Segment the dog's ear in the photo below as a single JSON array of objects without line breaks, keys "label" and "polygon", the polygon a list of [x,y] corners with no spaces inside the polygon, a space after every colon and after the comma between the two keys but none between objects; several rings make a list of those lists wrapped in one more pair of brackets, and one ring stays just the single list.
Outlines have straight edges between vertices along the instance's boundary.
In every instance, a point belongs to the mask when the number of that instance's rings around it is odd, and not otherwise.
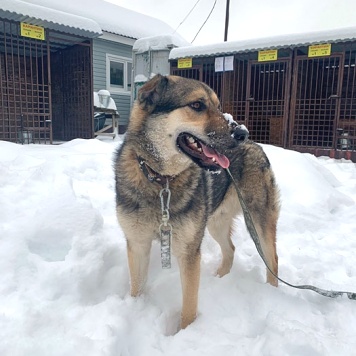
[{"label": "dog's ear", "polygon": [[150,112],[154,111],[155,107],[160,104],[168,85],[169,79],[165,76],[160,75],[162,74],[157,74],[150,80],[142,86],[138,93],[138,100],[141,105],[143,105],[144,109]]}]

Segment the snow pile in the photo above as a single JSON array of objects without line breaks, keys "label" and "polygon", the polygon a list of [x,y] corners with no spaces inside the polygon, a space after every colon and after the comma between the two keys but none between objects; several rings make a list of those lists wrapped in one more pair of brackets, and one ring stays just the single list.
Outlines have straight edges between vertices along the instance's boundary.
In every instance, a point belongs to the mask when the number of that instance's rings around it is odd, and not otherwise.
[{"label": "snow pile", "polygon": [[[112,167],[113,151],[121,142],[90,140],[74,140],[60,146],[18,145],[0,141],[0,356],[66,356],[71,355],[84,356],[205,355],[353,355],[356,348],[356,302],[346,298],[328,299],[312,292],[295,290],[283,285],[277,289],[265,284],[265,269],[240,218],[236,219],[237,229],[233,239],[236,249],[235,262],[230,274],[220,279],[214,276],[220,257],[218,245],[207,235],[202,247],[202,259],[199,316],[191,326],[175,334],[179,319],[181,300],[179,271],[175,259],[170,270],[161,270],[159,245],[153,245],[148,283],[144,295],[136,299],[130,298],[125,239],[115,217],[114,177]],[[328,289],[356,291],[356,269],[354,252],[356,248],[356,165],[349,161],[315,157],[267,145],[263,145],[275,171],[282,198],[282,208],[278,228],[278,248],[281,277],[295,284],[309,283]]]},{"label": "snow pile", "polygon": [[107,90],[102,89],[97,92],[93,92],[93,105],[95,109],[100,109],[100,108],[104,109],[113,110],[117,113],[117,108],[116,104],[109,91]]}]

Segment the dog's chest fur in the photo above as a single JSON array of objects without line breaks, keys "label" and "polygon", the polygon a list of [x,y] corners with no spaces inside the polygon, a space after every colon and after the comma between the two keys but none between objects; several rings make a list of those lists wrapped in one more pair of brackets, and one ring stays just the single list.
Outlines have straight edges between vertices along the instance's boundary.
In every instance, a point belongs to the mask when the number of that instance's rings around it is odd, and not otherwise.
[{"label": "dog's chest fur", "polygon": [[[220,174],[213,174],[204,170],[192,163],[190,167],[169,181],[169,188],[171,192],[170,206],[169,208],[171,224],[179,224],[188,216],[193,217],[195,223],[201,227],[206,225],[209,217],[217,208],[223,200],[229,186],[229,182],[225,172],[220,172]],[[120,211],[118,215],[124,215],[128,218],[133,219],[138,219],[142,222],[151,225],[152,223],[158,227],[162,219],[162,209],[159,193],[165,186],[158,183],[149,181],[140,168],[136,155],[127,153],[130,149],[123,145],[117,154],[116,165],[116,198],[117,206]]]}]

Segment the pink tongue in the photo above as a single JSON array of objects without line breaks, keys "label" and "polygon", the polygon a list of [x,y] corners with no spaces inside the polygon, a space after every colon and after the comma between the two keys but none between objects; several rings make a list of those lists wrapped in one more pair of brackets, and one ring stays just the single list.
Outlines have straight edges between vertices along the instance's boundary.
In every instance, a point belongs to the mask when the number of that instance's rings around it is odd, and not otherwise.
[{"label": "pink tongue", "polygon": [[217,152],[213,149],[207,146],[203,145],[202,144],[202,148],[205,155],[209,158],[215,158],[217,164],[218,163],[223,169],[228,168],[230,164],[229,159],[225,156]]}]

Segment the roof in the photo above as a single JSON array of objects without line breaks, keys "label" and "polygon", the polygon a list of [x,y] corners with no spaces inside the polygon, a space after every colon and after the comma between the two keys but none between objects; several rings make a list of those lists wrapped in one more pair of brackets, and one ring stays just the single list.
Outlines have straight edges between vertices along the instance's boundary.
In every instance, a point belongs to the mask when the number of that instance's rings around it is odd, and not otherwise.
[{"label": "roof", "polygon": [[162,21],[157,19],[116,5],[102,0],[24,0],[24,1],[37,4],[59,10],[86,17],[92,19],[98,23],[103,31],[135,39],[152,36],[167,34],[173,34],[174,29]]},{"label": "roof", "polygon": [[347,28],[341,28],[333,30],[294,34],[248,40],[224,42],[214,44],[174,48],[170,53],[169,59],[174,59],[190,57],[215,56],[257,51],[260,50],[286,48],[292,48],[328,42],[328,43],[343,42],[351,41],[356,39],[356,27],[349,27]]},{"label": "roof", "polygon": [[91,19],[48,8],[19,0],[0,0],[0,18],[3,18],[20,22],[24,22],[45,27],[50,29],[81,36],[88,38],[96,37],[102,33],[100,26],[96,22]]}]

